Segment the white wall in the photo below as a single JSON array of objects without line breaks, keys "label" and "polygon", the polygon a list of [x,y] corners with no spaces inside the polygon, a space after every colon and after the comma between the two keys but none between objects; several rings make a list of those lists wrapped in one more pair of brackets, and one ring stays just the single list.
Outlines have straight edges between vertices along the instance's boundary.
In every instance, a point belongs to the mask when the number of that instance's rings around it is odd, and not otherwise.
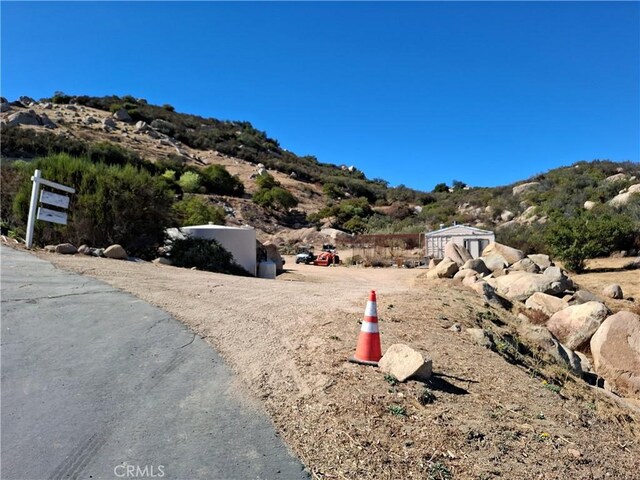
[{"label": "white wall", "polygon": [[181,230],[187,235],[210,240],[214,239],[219,242],[222,246],[232,254],[236,262],[254,276],[256,275],[256,233],[254,229],[249,227],[231,227],[215,225],[201,225],[195,226],[183,227]]}]

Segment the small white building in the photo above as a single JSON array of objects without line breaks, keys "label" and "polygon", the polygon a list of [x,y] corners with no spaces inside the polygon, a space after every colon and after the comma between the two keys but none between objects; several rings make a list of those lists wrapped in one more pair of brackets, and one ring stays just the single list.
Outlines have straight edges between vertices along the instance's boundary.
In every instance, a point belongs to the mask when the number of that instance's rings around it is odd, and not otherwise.
[{"label": "small white building", "polygon": [[256,234],[255,229],[248,227],[234,227],[208,224],[210,225],[202,225],[183,227],[180,229],[168,229],[167,232],[170,238],[180,238],[186,236],[218,241],[223,247],[233,255],[235,261],[246,270],[254,276],[257,274],[256,245]]},{"label": "small white building", "polygon": [[425,232],[425,256],[428,258],[444,259],[444,250],[447,243],[452,240],[457,244],[467,249],[473,258],[478,258],[484,249],[491,242],[495,242],[495,236],[494,232],[489,231],[466,225],[454,225],[430,232]]}]

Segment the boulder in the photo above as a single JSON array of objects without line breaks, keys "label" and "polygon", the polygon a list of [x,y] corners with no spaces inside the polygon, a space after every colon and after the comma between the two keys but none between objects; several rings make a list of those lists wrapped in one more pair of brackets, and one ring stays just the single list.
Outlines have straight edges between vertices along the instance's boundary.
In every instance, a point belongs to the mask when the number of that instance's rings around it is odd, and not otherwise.
[{"label": "boulder", "polygon": [[432,360],[427,358],[426,361],[421,354],[408,346],[403,344],[392,344],[379,361],[379,367],[382,372],[393,375],[398,381],[403,382],[410,378],[421,380],[426,380],[432,375]]},{"label": "boulder", "polygon": [[622,395],[640,399],[640,316],[628,311],[622,311],[611,316],[604,321],[591,340],[591,349],[596,373],[606,379],[612,386],[614,390]]},{"label": "boulder", "polygon": [[541,311],[550,317],[559,311],[569,307],[568,303],[561,299],[541,292],[535,292],[525,302],[526,307]]},{"label": "boulder", "polygon": [[591,292],[584,290],[577,290],[574,294],[569,301],[569,305],[579,305],[584,304],[588,302],[598,302],[602,303],[602,300]]},{"label": "boulder", "polygon": [[44,250],[51,253],[55,253],[56,249],[56,245],[46,245],[44,248]]},{"label": "boulder", "polygon": [[127,122],[133,121],[126,109],[121,108],[113,114],[113,118],[120,121]]},{"label": "boulder", "polygon": [[172,265],[172,261],[170,259],[163,257],[158,257],[152,261],[152,263],[162,265]]},{"label": "boulder", "polygon": [[495,294],[495,288],[485,281],[483,280],[478,280],[470,285],[471,289],[480,295],[484,296],[487,299],[492,299]]},{"label": "boulder", "polygon": [[618,182],[623,181],[626,179],[626,175],[623,173],[619,173],[610,176],[604,179],[605,184],[606,183],[614,183]]},{"label": "boulder", "polygon": [[443,259],[437,259],[433,258],[429,260],[428,268],[430,269],[434,269],[442,260]]},{"label": "boulder", "polygon": [[628,204],[631,200],[632,196],[640,194],[640,184],[632,186],[628,188],[626,192],[617,195],[607,202],[610,206],[615,207],[622,207]]},{"label": "boulder", "polygon": [[620,285],[616,284],[611,284],[603,288],[602,295],[609,298],[618,299],[623,299],[623,293]]},{"label": "boulder", "polygon": [[462,284],[465,286],[472,286],[477,281],[477,277],[475,276],[467,276],[469,277],[464,277],[462,280]]},{"label": "boulder", "polygon": [[467,261],[472,259],[472,257],[469,253],[464,247],[457,244],[452,240],[445,245],[444,251],[444,255],[454,261],[458,266],[462,266]]},{"label": "boulder", "polygon": [[561,284],[562,291],[573,288],[574,286],[573,281],[567,276],[565,272],[558,267],[552,266],[545,269],[543,273],[543,276]]},{"label": "boulder", "polygon": [[457,272],[453,277],[455,279],[464,279],[467,277],[475,277],[477,274],[477,272],[473,270],[469,269],[462,269]]},{"label": "boulder", "polygon": [[74,254],[78,251],[76,247],[70,243],[62,243],[64,244],[60,244],[55,247],[55,252],[61,254]]},{"label": "boulder", "polygon": [[469,269],[473,270],[478,273],[482,274],[487,275],[491,274],[491,270],[487,267],[485,263],[481,258],[476,258],[478,259],[473,259],[469,260],[463,265],[462,269]]},{"label": "boulder", "polygon": [[540,184],[539,182],[529,182],[513,187],[512,192],[514,196],[520,195],[525,192],[533,190],[537,190],[539,188]]},{"label": "boulder", "polygon": [[570,349],[575,350],[588,343],[592,336],[605,319],[610,312],[605,305],[599,302],[588,302],[584,304],[571,306],[557,312],[547,321],[547,328],[564,344]]},{"label": "boulder", "polygon": [[266,249],[267,260],[275,262],[276,267],[276,271],[282,274],[283,270],[284,261],[280,253],[279,253],[277,245],[271,242],[267,242],[262,245]]},{"label": "boulder", "polygon": [[508,275],[501,276],[496,279],[496,286],[498,293],[511,300],[525,301],[536,292],[540,292],[550,294],[557,294],[563,292],[564,288],[562,284],[549,277],[542,275],[525,272],[516,272],[512,272]]},{"label": "boulder", "polygon": [[542,270],[554,265],[549,256],[544,254],[531,254],[526,257],[530,259]]},{"label": "boulder", "polygon": [[108,258],[115,259],[128,259],[127,253],[123,247],[117,244],[115,244],[108,247],[104,250],[104,256]]},{"label": "boulder", "polygon": [[541,325],[536,325],[529,322],[527,318],[523,316],[520,323],[517,328],[517,332],[520,339],[530,347],[534,347],[543,358],[551,359],[570,368],[574,373],[579,374],[583,371],[580,358],[577,354],[560,342],[548,329]]},{"label": "boulder", "polygon": [[104,118],[102,122],[103,126],[104,127],[108,129],[113,129],[117,127],[116,123],[115,122],[112,118]]},{"label": "boulder", "polygon": [[83,121],[84,124],[87,125],[92,125],[98,123],[98,120],[95,118],[91,116],[87,116]]},{"label": "boulder", "polygon": [[14,113],[8,116],[7,121],[8,126],[28,125],[37,126],[42,125],[40,118],[32,109],[28,111],[22,111]]},{"label": "boulder", "polygon": [[57,126],[44,112],[40,117],[40,121],[42,125],[46,128],[53,129],[57,128]]},{"label": "boulder", "polygon": [[588,200],[584,202],[583,207],[586,210],[591,210],[597,205],[596,202],[590,201],[588,201]]},{"label": "boulder", "polygon": [[438,265],[431,269],[427,273],[427,278],[452,278],[454,274],[458,271],[458,265],[454,261],[447,257],[445,257]]},{"label": "boulder", "polygon": [[508,210],[506,210],[501,213],[500,217],[503,222],[508,222],[514,219],[514,213]]},{"label": "boulder", "polygon": [[149,127],[147,123],[143,121],[139,121],[135,124],[134,129],[134,131],[137,132],[141,133],[146,131],[149,130]]},{"label": "boulder", "polygon": [[485,265],[488,270],[495,273],[496,270],[503,269],[508,266],[507,260],[501,255],[493,253],[495,254],[492,254],[480,257],[480,259]]},{"label": "boulder", "polygon": [[492,242],[482,251],[482,256],[485,257],[494,253],[501,255],[508,263],[508,264],[512,264],[524,258],[525,256],[523,252],[517,249],[496,242]]},{"label": "boulder", "polygon": [[538,273],[540,270],[539,266],[532,260],[528,258],[524,258],[516,262],[511,266],[511,270],[518,271],[523,271],[531,273]]},{"label": "boulder", "polygon": [[490,349],[494,349],[494,343],[491,336],[488,332],[481,328],[467,328],[465,331],[473,340],[477,345]]},{"label": "boulder", "polygon": [[1,102],[0,105],[0,112],[2,112],[3,113],[11,110],[11,105],[7,102]]}]

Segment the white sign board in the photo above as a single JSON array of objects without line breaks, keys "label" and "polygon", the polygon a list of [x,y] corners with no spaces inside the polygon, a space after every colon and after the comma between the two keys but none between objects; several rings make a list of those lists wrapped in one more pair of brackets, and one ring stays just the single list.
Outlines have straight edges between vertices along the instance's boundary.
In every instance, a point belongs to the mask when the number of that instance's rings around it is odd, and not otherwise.
[{"label": "white sign board", "polygon": [[65,209],[67,209],[69,204],[69,197],[65,195],[61,195],[54,193],[42,190],[41,192],[40,201],[42,203],[58,207]]},{"label": "white sign board", "polygon": [[53,223],[56,223],[66,225],[67,223],[67,213],[58,211],[51,210],[43,207],[39,207],[37,214],[37,219]]}]

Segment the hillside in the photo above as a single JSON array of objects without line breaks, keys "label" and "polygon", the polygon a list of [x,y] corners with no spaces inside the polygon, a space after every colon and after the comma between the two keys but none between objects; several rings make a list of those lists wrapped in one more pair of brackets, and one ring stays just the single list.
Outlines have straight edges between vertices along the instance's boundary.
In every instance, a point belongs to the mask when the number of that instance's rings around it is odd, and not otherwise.
[{"label": "hillside", "polygon": [[[25,166],[22,162],[9,162],[16,159],[30,160],[61,152],[112,165],[132,164],[164,180],[169,189],[179,198],[193,194],[204,205],[218,209],[209,211],[213,221],[234,225],[248,224],[255,227],[261,240],[272,240],[283,246],[304,242],[349,241],[349,237],[336,237],[336,230],[324,232],[333,236],[316,234],[319,229],[334,228],[349,233],[414,233],[438,228],[440,224],[465,223],[497,231],[498,240],[529,252],[551,250],[545,231],[560,219],[591,215],[618,217],[632,227],[608,250],[631,250],[639,248],[640,202],[633,192],[640,180],[640,164],[629,162],[619,163],[603,160],[584,162],[542,173],[507,186],[491,188],[476,188],[454,181],[453,185],[439,184],[433,192],[420,192],[403,186],[391,187],[382,179],[371,180],[355,167],[325,164],[310,156],[297,156],[247,122],[225,121],[178,113],[170,105],[156,106],[132,97],[102,97],[57,95],[36,102],[26,97],[10,103],[2,99],[2,142],[3,174],[2,220],[4,229],[20,233],[24,222],[13,202],[28,169],[17,179],[10,171],[12,165]],[[235,194],[205,185],[203,170],[213,165],[223,166],[242,188]],[[267,173],[273,177],[267,189],[261,189],[259,176]],[[189,172],[197,174],[202,181],[194,188],[187,183]]]}]

